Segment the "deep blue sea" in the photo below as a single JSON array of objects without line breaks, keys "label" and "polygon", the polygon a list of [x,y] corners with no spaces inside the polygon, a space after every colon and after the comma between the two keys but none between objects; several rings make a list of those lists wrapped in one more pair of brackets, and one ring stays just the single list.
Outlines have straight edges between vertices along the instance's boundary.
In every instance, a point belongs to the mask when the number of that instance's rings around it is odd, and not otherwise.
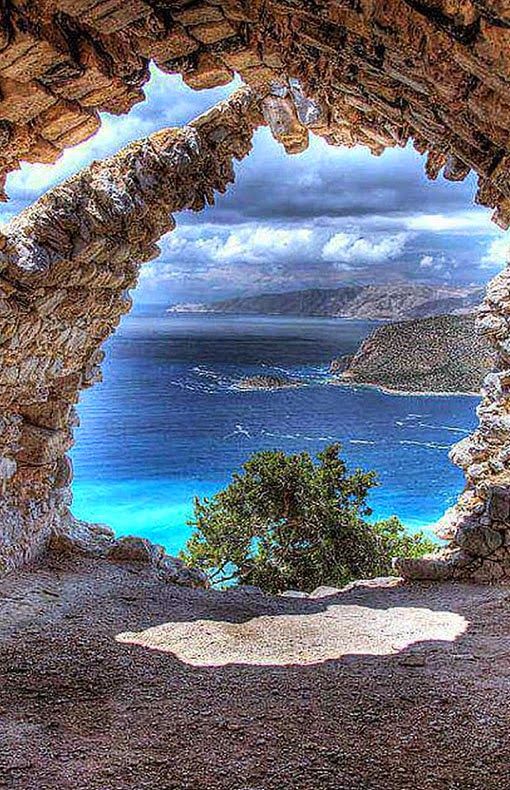
[{"label": "deep blue sea", "polygon": [[[81,420],[72,454],[75,468],[74,513],[82,518],[109,524],[120,534],[136,533],[161,543],[172,553],[182,548],[189,532],[186,522],[192,511],[193,496],[210,495],[228,483],[231,473],[253,452],[262,448],[281,448],[289,452],[305,450],[315,452],[332,441],[340,441],[349,465],[378,470],[380,485],[369,498],[376,519],[396,514],[412,531],[436,521],[462,488],[463,476],[447,459],[448,448],[474,428],[476,397],[400,396],[383,394],[371,388],[334,386],[328,382],[328,364],[333,357],[352,352],[375,324],[354,320],[169,314],[161,307],[140,309],[125,317],[118,331],[107,343],[103,383],[83,393],[79,408]],[[234,386],[237,379],[253,373],[274,371],[302,378],[307,382],[302,388],[273,391],[237,391]]]}]

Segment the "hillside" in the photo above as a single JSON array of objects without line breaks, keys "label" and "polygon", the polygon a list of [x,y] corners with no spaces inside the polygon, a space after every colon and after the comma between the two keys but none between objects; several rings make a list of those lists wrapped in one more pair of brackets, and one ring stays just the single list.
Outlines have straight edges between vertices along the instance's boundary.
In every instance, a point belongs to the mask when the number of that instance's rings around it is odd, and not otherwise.
[{"label": "hillside", "polygon": [[270,293],[230,299],[199,305],[174,305],[169,308],[169,312],[211,312],[233,314],[289,315],[358,318],[377,320],[400,320],[447,313],[465,313],[473,309],[483,299],[483,288],[411,284],[399,284],[342,286],[338,288],[299,290],[282,293]]},{"label": "hillside", "polygon": [[[371,384],[392,390],[424,392],[478,392],[483,378],[491,363],[491,353],[487,341],[474,331],[474,317],[470,315],[457,316],[445,315],[381,326],[366,339],[340,376],[339,380]],[[333,373],[337,370],[335,361],[332,365]]]}]

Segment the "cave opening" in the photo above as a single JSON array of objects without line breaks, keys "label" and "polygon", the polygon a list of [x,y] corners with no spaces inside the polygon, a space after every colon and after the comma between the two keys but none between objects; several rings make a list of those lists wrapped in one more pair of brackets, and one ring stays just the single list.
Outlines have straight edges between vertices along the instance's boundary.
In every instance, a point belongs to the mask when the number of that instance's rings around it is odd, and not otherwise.
[{"label": "cave opening", "polygon": [[[261,9],[257,3],[227,3],[215,10],[194,7],[162,12],[141,2],[134,9],[83,9],[63,1],[72,25],[44,10],[46,26],[34,24],[35,9],[8,9],[2,77],[2,134],[8,143],[1,172],[14,171],[22,161],[53,162],[63,150],[98,131],[100,109],[125,114],[142,98],[151,59],[167,72],[181,74],[193,90],[227,85],[236,72],[249,85],[181,129],[166,129],[131,145],[109,160],[94,163],[54,188],[7,224],[1,235],[3,365],[2,564],[8,569],[43,551],[56,535],[59,540],[84,527],[69,514],[71,470],[66,454],[72,443],[77,393],[99,380],[102,344],[132,305],[128,293],[138,279],[138,265],[157,257],[156,241],[175,228],[172,212],[200,211],[234,179],[233,162],[249,154],[255,129],[267,125],[288,153],[301,154],[314,134],[337,146],[365,145],[374,155],[412,140],[417,152],[427,153],[426,176],[463,182],[472,170],[478,177],[476,203],[494,209],[494,221],[504,229],[510,224],[507,141],[508,21],[504,9],[488,12],[484,4],[442,4],[433,10],[404,3],[369,2],[340,9],[306,7],[295,19],[285,3]],[[447,552],[425,563],[400,565],[405,575],[447,578],[473,574],[480,581],[507,578],[507,533],[509,515],[507,382],[508,356],[507,324],[508,276],[504,270],[491,281],[476,324],[494,348],[494,370],[485,380],[477,430],[456,445],[452,458],[467,474],[467,487],[444,521]],[[348,267],[357,251],[373,259],[384,252],[391,256],[419,226],[411,223],[404,232],[392,228],[383,244],[371,244],[366,232],[342,231],[330,236],[321,249],[321,259]],[[495,238],[483,257],[488,265],[503,249]],[[451,219],[431,214],[424,220],[451,231]],[[419,259],[424,268],[442,265],[441,259],[427,252]],[[111,37],[95,44],[98,26]],[[304,250],[310,235],[294,233]],[[314,179],[299,186],[308,195]],[[472,216],[466,216],[465,225],[473,235]],[[408,53],[420,55],[414,66]],[[220,239],[215,248],[226,256]],[[126,58],[126,35],[132,46]],[[265,233],[255,234],[261,244]]]}]

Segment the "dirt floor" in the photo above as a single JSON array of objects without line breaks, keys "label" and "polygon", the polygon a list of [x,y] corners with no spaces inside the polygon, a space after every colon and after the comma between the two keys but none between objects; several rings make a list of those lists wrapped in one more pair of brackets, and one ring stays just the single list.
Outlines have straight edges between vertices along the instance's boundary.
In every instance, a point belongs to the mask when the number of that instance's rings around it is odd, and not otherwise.
[{"label": "dirt floor", "polygon": [[362,588],[316,600],[264,596],[253,591],[209,592],[187,590],[163,583],[152,570],[85,559],[66,563],[54,560],[52,565],[9,576],[0,582],[0,788],[116,790],[150,788],[168,790],[439,790],[510,789],[510,590],[455,584]]}]

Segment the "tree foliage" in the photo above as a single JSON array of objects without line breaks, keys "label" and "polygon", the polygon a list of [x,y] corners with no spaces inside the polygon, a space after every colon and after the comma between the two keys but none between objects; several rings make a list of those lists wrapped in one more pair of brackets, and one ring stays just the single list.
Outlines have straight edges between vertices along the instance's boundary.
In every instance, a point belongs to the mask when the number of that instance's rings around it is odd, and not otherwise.
[{"label": "tree foliage", "polygon": [[370,489],[377,484],[375,473],[356,469],[350,474],[340,455],[340,444],[332,444],[318,454],[316,462],[306,451],[292,456],[276,450],[257,452],[235,473],[229,485],[210,499],[195,499],[193,519],[188,523],[194,530],[182,555],[186,562],[207,572],[214,583],[234,580],[239,583],[256,585],[272,593],[291,588],[309,591],[322,584],[339,586],[353,579],[391,574],[391,558],[398,555],[419,556],[433,549],[434,545],[421,534],[409,535],[396,517],[372,524],[365,519],[372,513],[366,502]]}]

